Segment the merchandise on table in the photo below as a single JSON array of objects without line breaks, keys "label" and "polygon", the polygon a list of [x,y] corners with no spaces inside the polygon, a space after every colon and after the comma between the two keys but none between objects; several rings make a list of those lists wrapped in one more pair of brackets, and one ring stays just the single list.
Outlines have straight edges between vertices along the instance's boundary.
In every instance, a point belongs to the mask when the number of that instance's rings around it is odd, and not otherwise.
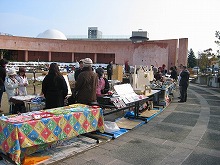
[{"label": "merchandise on table", "polygon": [[[88,107],[81,108],[83,107],[77,108],[85,111],[72,112],[70,111],[71,107],[67,107],[55,108],[53,112],[63,112],[63,114],[56,115],[52,113],[53,109],[48,110],[44,111],[38,111],[25,113],[20,115],[2,116],[0,120],[0,130],[2,130],[0,133],[1,140],[0,141],[0,149],[4,154],[9,155],[15,163],[20,164],[22,159],[25,155],[29,155],[38,151],[50,147],[54,143],[58,141],[72,138],[81,134],[92,132],[98,130],[101,132],[104,132],[104,122],[103,113],[101,109],[96,107]],[[64,114],[65,110],[69,114]],[[39,115],[34,118],[35,115]]]},{"label": "merchandise on table", "polygon": [[37,104],[42,104],[40,103],[45,102],[45,98],[43,97],[38,96],[33,98],[32,97],[31,102]]}]

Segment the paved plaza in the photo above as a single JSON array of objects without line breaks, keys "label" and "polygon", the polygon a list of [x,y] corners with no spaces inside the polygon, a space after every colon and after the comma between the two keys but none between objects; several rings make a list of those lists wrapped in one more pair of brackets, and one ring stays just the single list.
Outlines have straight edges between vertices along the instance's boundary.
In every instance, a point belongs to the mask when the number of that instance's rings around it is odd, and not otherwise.
[{"label": "paved plaza", "polygon": [[101,143],[96,147],[64,160],[59,161],[52,164],[61,165],[138,165],[193,165],[220,165],[220,89],[197,85],[198,84],[190,84],[188,91],[188,99],[186,103],[178,103],[178,91],[174,94],[174,98],[171,104],[161,113],[153,119],[148,122],[148,123],[134,129],[114,140],[105,143]]},{"label": "paved plaza", "polygon": [[[68,141],[57,148],[51,149],[37,153],[33,156],[48,155],[53,155],[52,159],[42,162],[41,165],[219,165],[220,163],[220,88],[213,88],[196,84],[190,84],[188,91],[188,100],[184,103],[178,103],[178,91],[174,91],[174,98],[169,106],[167,107],[159,114],[147,123],[133,129],[113,140],[109,140],[109,138],[101,138],[98,145],[95,140],[89,138],[81,137],[73,139],[74,143]],[[123,112],[109,115],[110,116],[105,116],[105,120],[113,120],[119,116],[123,116]],[[0,165],[10,165],[10,162],[0,161]]]}]

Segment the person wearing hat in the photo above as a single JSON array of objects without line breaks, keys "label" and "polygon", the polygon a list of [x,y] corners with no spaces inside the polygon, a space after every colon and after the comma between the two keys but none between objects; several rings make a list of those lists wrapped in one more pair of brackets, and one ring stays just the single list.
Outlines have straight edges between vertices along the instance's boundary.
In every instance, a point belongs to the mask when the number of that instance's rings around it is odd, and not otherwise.
[{"label": "person wearing hat", "polygon": [[17,74],[15,69],[13,68],[11,68],[8,72],[4,83],[6,92],[8,96],[8,100],[10,105],[10,109],[9,112],[13,114],[22,113],[26,112],[26,110],[25,106],[23,102],[14,102],[12,98],[14,96],[20,95],[19,94],[19,89],[18,91],[19,84],[18,80],[16,78]]},{"label": "person wearing hat", "polygon": [[76,102],[79,103],[85,104],[89,104],[93,102],[96,102],[96,92],[98,77],[97,79],[97,74],[93,72],[92,66],[93,62],[90,58],[85,58],[86,59],[82,60],[83,62],[83,67],[82,71],[79,75],[75,85],[75,90],[77,94],[76,98]]},{"label": "person wearing hat", "polygon": [[10,100],[11,97],[14,96],[18,95],[18,87],[19,83],[17,79],[16,78],[16,74],[17,76],[16,70],[13,68],[12,68],[8,71],[7,75],[5,79],[5,84],[4,82],[6,92],[8,96],[8,100]]},{"label": "person wearing hat", "polygon": [[[0,62],[0,107],[1,109],[1,104],[3,92],[5,91],[5,86],[4,85],[6,74],[6,64],[8,64],[8,61],[5,59],[1,59]],[[1,113],[4,111],[0,110],[0,114]]]},{"label": "person wearing hat", "polygon": [[107,79],[104,77],[104,69],[100,67],[96,69],[96,72],[98,76],[98,82],[96,92],[97,96],[99,96],[103,94],[105,94],[109,91],[110,87],[110,86]]},{"label": "person wearing hat", "polygon": [[18,80],[19,84],[18,90],[19,94],[20,95],[24,96],[27,95],[27,91],[26,87],[28,86],[28,82],[27,77],[25,73],[26,72],[25,68],[21,67],[20,67],[18,72],[18,76],[17,74],[16,79]]}]

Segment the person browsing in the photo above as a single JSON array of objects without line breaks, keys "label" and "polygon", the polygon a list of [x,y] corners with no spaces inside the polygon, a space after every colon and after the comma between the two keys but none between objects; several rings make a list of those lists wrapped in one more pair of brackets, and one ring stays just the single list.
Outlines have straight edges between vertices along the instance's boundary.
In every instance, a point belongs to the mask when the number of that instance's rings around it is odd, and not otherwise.
[{"label": "person browsing", "polygon": [[24,102],[17,102],[13,101],[13,96],[17,96],[19,95],[19,91],[18,86],[19,88],[19,83],[17,79],[16,78],[17,74],[15,70],[15,68],[14,70],[13,68],[9,70],[5,79],[5,89],[8,97],[9,105],[10,103],[10,108],[9,113],[13,114],[22,113],[26,112],[26,108],[25,107]]},{"label": "person browsing", "polygon": [[104,69],[100,67],[96,69],[96,72],[98,76],[98,83],[96,91],[97,96],[99,96],[103,94],[105,94],[109,91],[110,87],[110,86],[107,79],[104,77]]},{"label": "person browsing", "polygon": [[96,96],[96,91],[98,79],[97,74],[93,72],[92,67],[93,61],[89,58],[85,58],[83,61],[83,67],[82,71],[79,75],[75,85],[75,91],[77,96],[76,97],[76,101],[77,103],[86,104],[91,104],[92,102],[96,102],[97,97]]},{"label": "person browsing", "polygon": [[43,93],[46,100],[46,104],[45,109],[55,108],[64,106],[64,100],[68,93],[68,90],[66,82],[64,78],[60,72],[59,69],[58,65],[55,63],[51,63],[50,65],[48,74],[47,74],[42,83],[42,93]]},{"label": "person browsing", "polygon": [[19,85],[18,89],[19,95],[23,95],[23,96],[27,95],[27,91],[26,87],[28,86],[28,81],[27,77],[25,73],[26,72],[25,69],[26,68],[20,67],[18,73],[18,75],[16,77],[17,81],[18,79]]}]

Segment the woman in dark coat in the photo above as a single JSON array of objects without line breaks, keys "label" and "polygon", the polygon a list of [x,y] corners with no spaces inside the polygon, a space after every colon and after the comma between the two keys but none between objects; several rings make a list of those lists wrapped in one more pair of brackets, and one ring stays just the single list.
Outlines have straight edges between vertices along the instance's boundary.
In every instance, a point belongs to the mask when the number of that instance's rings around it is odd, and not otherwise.
[{"label": "woman in dark coat", "polygon": [[42,93],[44,94],[46,101],[46,105],[45,109],[60,107],[64,106],[64,100],[68,93],[68,90],[66,82],[64,78],[60,72],[57,64],[55,63],[51,63],[50,66],[48,74],[47,74],[42,83]]}]

